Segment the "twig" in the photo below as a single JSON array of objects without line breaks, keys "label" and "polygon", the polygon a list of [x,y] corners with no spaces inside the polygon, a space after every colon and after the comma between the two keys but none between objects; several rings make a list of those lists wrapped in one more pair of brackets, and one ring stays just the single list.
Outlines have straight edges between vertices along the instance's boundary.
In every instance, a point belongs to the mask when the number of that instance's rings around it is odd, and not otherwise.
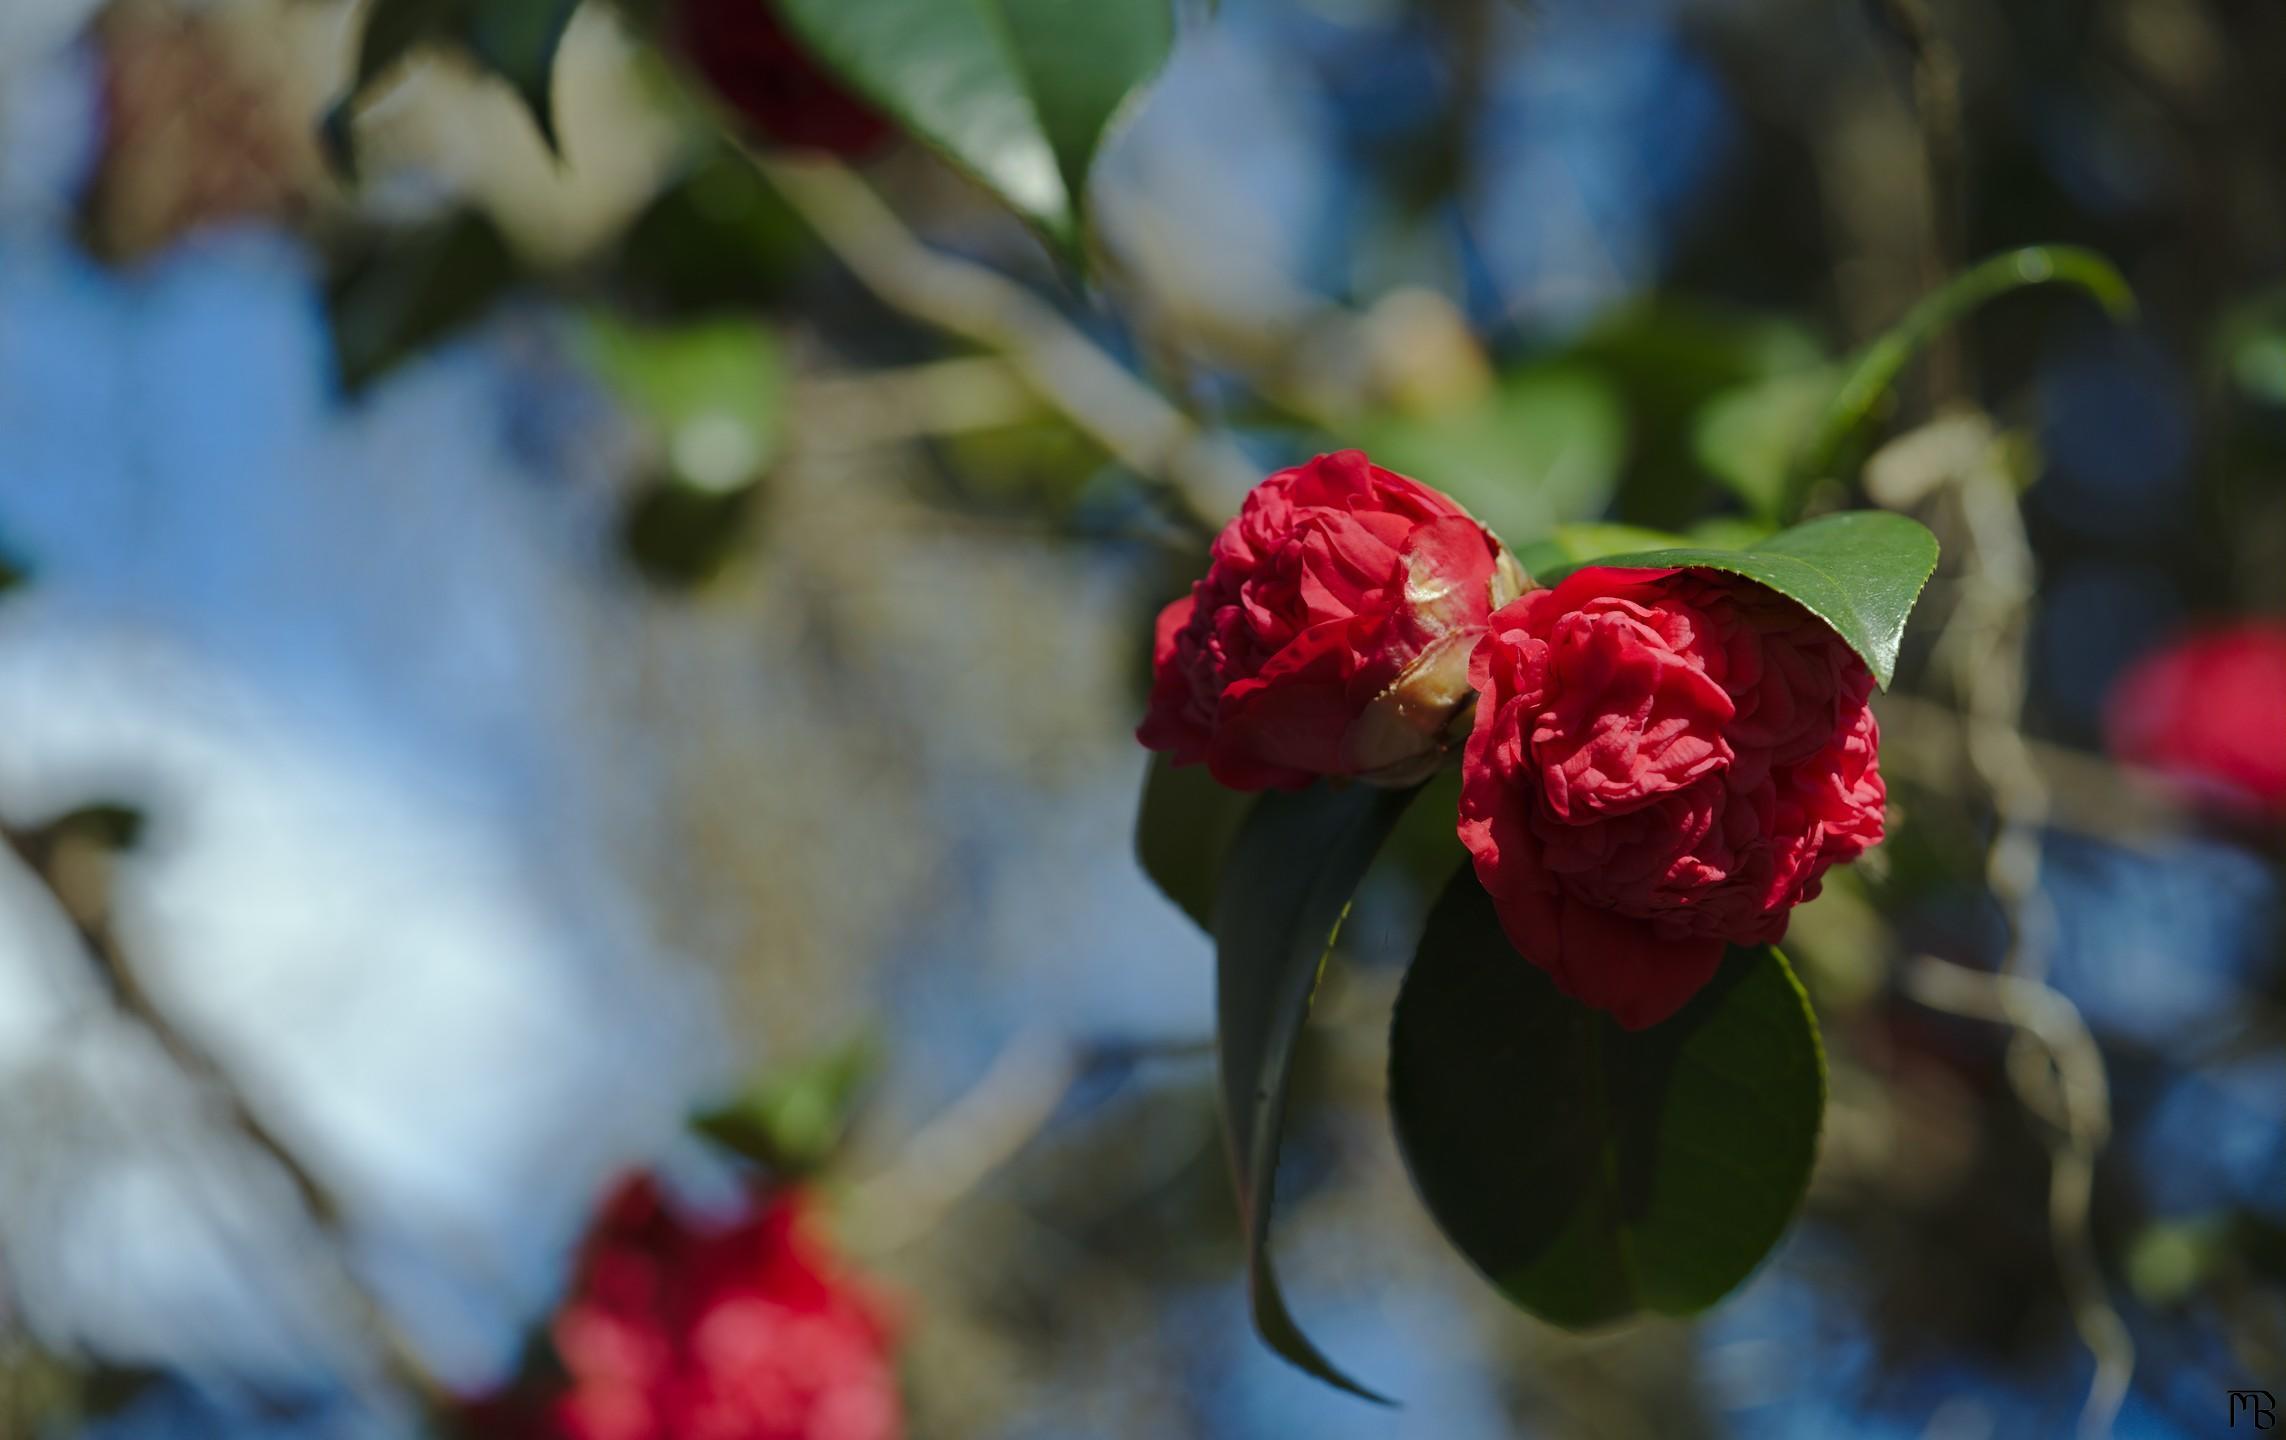
[{"label": "twig", "polygon": [[[1963,252],[1960,73],[1957,55],[1936,23],[1927,0],[1877,0],[1879,13],[1906,53],[1911,68],[1912,100],[1921,144],[1928,202],[1926,241],[1922,247],[1923,290],[1928,294],[1939,290],[1956,267]],[[1956,336],[1947,333],[1933,338],[1929,358],[1930,393],[1938,409],[1966,394],[1971,387],[1965,351]]]},{"label": "twig", "polygon": [[[1985,878],[2009,931],[1998,975],[1923,959],[1907,970],[1907,990],[1924,1003],[2011,1025],[2008,1072],[2018,1101],[2050,1123],[2050,1242],[2074,1323],[2096,1366],[2078,1423],[2083,1438],[2108,1435],[2132,1379],[2135,1347],[2105,1287],[2088,1224],[2095,1161],[2109,1137],[2109,1101],[2102,1056],[2073,1005],[2044,979],[2058,928],[2053,902],[2041,883],[2043,834],[2055,807],[2042,762],[2022,733],[2030,613],[2038,577],[2015,489],[1992,465],[1966,466],[1947,493],[1958,502],[1960,599],[1939,638],[1937,661],[1950,672],[1961,708],[1960,739],[1972,772],[1990,797],[1997,823],[1986,857]],[[1921,249],[1925,288],[1933,295],[1945,289],[1961,253],[1962,121],[1958,59],[1925,0],[1872,0],[1875,9],[1911,62],[1914,108],[1928,182],[1928,223]],[[1930,391],[1937,410],[1964,397],[1971,387],[1964,349],[1949,326],[1930,348]]]},{"label": "twig", "polygon": [[1985,879],[2008,927],[2008,945],[1997,974],[1919,961],[1907,974],[1909,992],[1924,1003],[2008,1024],[2014,1028],[2008,1054],[2011,1085],[2020,1102],[2050,1124],[2050,1241],[2073,1322],[2096,1365],[2078,1425],[2083,1438],[2108,1435],[2131,1382],[2135,1359],[2133,1341],[2108,1295],[2088,1225],[2095,1161],[2110,1137],[2108,1086],[2101,1054],[2070,1001],[2045,981],[2058,927],[2053,901],[2041,881],[2043,835],[2055,803],[2040,759],[2021,731],[2035,563],[2013,486],[1991,466],[1964,469],[1951,490],[1959,506],[1963,578],[1959,602],[1938,640],[1938,657],[1951,671],[1962,708],[1961,738],[1972,771],[1989,794],[1998,824],[1986,856]]},{"label": "twig", "polygon": [[[2191,812],[2157,786],[2137,783],[2098,755],[2017,735],[2014,742],[2017,761],[2038,777],[2046,791],[2050,827],[2125,844],[2143,844],[2191,832],[2197,825]],[[1967,781],[1982,784],[1971,764],[1969,739],[1960,717],[1942,703],[1893,690],[1874,699],[1882,728],[1881,763],[1884,774],[1941,792],[1958,793]]]},{"label": "twig", "polygon": [[830,158],[787,159],[749,150],[755,167],[857,279],[884,302],[916,319],[1003,356],[1032,389],[1137,473],[1159,484],[1170,507],[1201,534],[1211,534],[1255,477],[1248,465],[1228,442],[1204,429],[1104,352],[1028,288],[984,266],[944,254],[923,244],[860,178]]},{"label": "twig", "polygon": [[45,888],[71,926],[89,968],[120,1012],[143,1028],[190,1081],[221,1104],[233,1129],[282,1170],[325,1241],[344,1293],[358,1311],[361,1325],[377,1342],[386,1375],[431,1413],[447,1412],[454,1401],[352,1267],[341,1204],[252,1105],[217,1060],[173,1023],[140,979],[112,925],[106,898],[79,893],[66,879],[60,863],[72,846],[94,843],[75,834],[71,815],[31,830],[0,822],[0,841]]},{"label": "twig", "polygon": [[1068,1043],[1039,1032],[1028,1032],[1009,1042],[976,1085],[925,1126],[889,1163],[857,1184],[849,1198],[849,1230],[855,1244],[881,1255],[895,1250],[925,1235],[961,1200],[1022,1149],[1053,1116],[1078,1073],[1077,1057]]}]

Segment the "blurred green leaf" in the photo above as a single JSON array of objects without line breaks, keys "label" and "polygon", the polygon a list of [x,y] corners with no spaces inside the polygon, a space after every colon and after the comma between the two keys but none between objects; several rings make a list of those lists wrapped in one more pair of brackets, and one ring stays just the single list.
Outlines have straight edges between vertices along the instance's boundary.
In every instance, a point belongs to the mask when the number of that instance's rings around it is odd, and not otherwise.
[{"label": "blurred green leaf", "polygon": [[372,86],[419,47],[440,46],[458,49],[487,72],[503,78],[519,96],[551,151],[558,147],[551,88],[554,58],[580,0],[375,0],[366,13],[351,84],[321,120],[321,137],[328,155],[345,175],[356,172],[352,127],[356,109]]},{"label": "blurred green leaf", "polygon": [[1840,374],[1831,367],[1821,366],[1769,377],[1723,391],[1705,403],[1692,419],[1693,453],[1706,471],[1741,499],[1755,515],[1776,521],[1786,503],[1790,479],[1840,383]]},{"label": "blurred green leaf", "polygon": [[554,60],[581,0],[478,0],[466,26],[466,47],[485,69],[505,80],[517,93],[551,151],[561,154],[551,92]]},{"label": "blurred green leaf", "polygon": [[1136,828],[1136,847],[1141,866],[1161,891],[1204,929],[1212,933],[1215,899],[1225,857],[1256,796],[1228,789],[1214,780],[1203,765],[1176,766],[1165,754],[1154,754],[1147,769]]},{"label": "blurred green leaf", "polygon": [[1598,515],[1610,499],[1627,447],[1627,416],[1612,385],[1592,369],[1569,363],[1521,369],[1505,376],[1479,403],[1454,415],[1388,416],[1359,425],[1356,442],[1380,464],[1420,479],[1454,496],[1488,527],[1512,544],[1564,522]]},{"label": "blurred green leaf", "polygon": [[757,486],[716,492],[702,489],[667,478],[657,479],[629,498],[621,514],[621,540],[626,555],[646,580],[671,591],[693,591],[724,574],[750,537],[749,520],[754,513]]},{"label": "blurred green leaf", "polygon": [[1800,1204],[1814,1159],[1825,1098],[1824,1058],[1807,1000],[1779,953],[1769,948],[1733,949],[1711,983],[1674,1017],[1634,1032],[1562,995],[1544,973],[1513,950],[1472,870],[1463,867],[1436,906],[1398,1001],[1391,1039],[1390,1102],[1403,1155],[1426,1205],[1458,1249],[1519,1307],[1568,1330],[1598,1326],[1644,1311],[1681,1317],[1701,1311],[1740,1284],[1775,1244]]},{"label": "blurred green leaf", "polygon": [[745,488],[762,472],[782,444],[790,376],[783,349],[771,331],[750,317],[720,317],[666,327],[632,327],[602,312],[591,312],[582,323],[581,351],[626,407],[654,426],[665,447],[670,475],[680,484],[705,493],[724,494]]},{"label": "blurred green leaf", "polygon": [[713,151],[662,192],[628,228],[617,255],[613,279],[632,291],[647,313],[689,314],[781,302],[799,279],[799,267],[816,249],[815,237],[744,156],[725,145]]},{"label": "blurred green leaf", "polygon": [[693,1129],[726,1148],[785,1173],[810,1173],[825,1165],[849,1131],[864,1090],[879,1069],[879,1047],[868,1038],[848,1042],[802,1066],[764,1078],[726,1104],[692,1117]]},{"label": "blurred green leaf", "polygon": [[1568,354],[1612,379],[1625,403],[1631,452],[1616,506],[1621,519],[1656,527],[1675,528],[1685,525],[1704,508],[1704,483],[1694,450],[1692,427],[1698,410],[1720,392],[1777,376],[1799,373],[1829,359],[1812,333],[1794,318],[1665,297],[1625,308],[1598,323],[1570,347]]},{"label": "blurred green leaf", "polygon": [[1685,537],[1637,526],[1603,522],[1588,522],[1558,526],[1514,549],[1517,559],[1535,583],[1548,583],[1543,576],[1562,573],[1605,556],[1687,544]]},{"label": "blurred green leaf", "polygon": [[1987,302],[2025,287],[2055,283],[2077,287],[2098,301],[2116,322],[2131,318],[2136,307],[2131,289],[2109,260],[2092,251],[2071,246],[2032,246],[2004,252],[1975,264],[1917,303],[1894,327],[1858,351],[1791,475],[1783,514],[1796,514],[1811,482],[1829,477],[1846,445],[1854,437],[1909,360],[1931,340]]},{"label": "blurred green leaf", "polygon": [[517,263],[497,229],[480,213],[464,210],[419,230],[385,232],[349,254],[329,282],[328,304],[336,361],[343,385],[355,393],[398,364],[478,319],[520,277]]},{"label": "blurred green leaf", "polygon": [[1266,792],[1254,805],[1228,854],[1214,912],[1218,954],[1218,1041],[1224,1120],[1246,1243],[1250,1294],[1256,1328],[1275,1352],[1321,1380],[1369,1399],[1384,1400],[1337,1369],[1298,1328],[1279,1290],[1269,1262],[1268,1234],[1279,1143],[1292,1059],[1316,984],[1352,894],[1416,792],[1321,783],[1301,792]]},{"label": "blurred green leaf", "polygon": [[[1702,568],[1742,575],[1787,595],[1823,620],[1863,658],[1884,689],[1892,677],[1907,619],[1938,559],[1938,544],[1927,528],[1906,517],[1883,511],[1857,511],[1826,516],[1781,532],[1742,551],[1701,546],[1651,549],[1598,557],[1596,564],[1632,568]],[[1534,577],[1545,584],[1553,584],[1575,566],[1561,566]]]},{"label": "blurred green leaf", "polygon": [[779,13],[818,57],[859,93],[964,169],[1030,221],[1067,255],[1077,255],[1086,181],[1098,144],[1131,93],[1161,67],[1172,44],[1173,18],[1170,0],[902,0],[777,0]]}]

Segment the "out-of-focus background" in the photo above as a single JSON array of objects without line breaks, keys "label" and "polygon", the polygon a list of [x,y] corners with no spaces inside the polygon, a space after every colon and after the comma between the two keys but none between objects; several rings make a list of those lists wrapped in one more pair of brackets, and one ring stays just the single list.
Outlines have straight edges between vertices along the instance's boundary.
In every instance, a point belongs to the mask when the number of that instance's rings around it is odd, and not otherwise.
[{"label": "out-of-focus background", "polygon": [[[698,1204],[739,1182],[687,1118],[776,1084],[850,1091],[848,1130],[814,1184],[841,1251],[892,1299],[905,1431],[916,1437],[1996,1436],[2225,1434],[2228,1391],[2286,1383],[2286,951],[2278,823],[2104,760],[2105,708],[2126,669],[2197,626],[2286,605],[2286,9],[2218,0],[1236,0],[1180,7],[1176,50],[1096,167],[1087,280],[920,146],[890,142],[855,169],[743,154],[688,76],[604,3],[580,8],[556,63],[557,158],[508,89],[447,58],[406,67],[362,111],[354,188],[327,166],[315,122],[349,79],[358,8],[328,0],[6,0],[0,7],[0,547],[25,576],[0,606],[0,1399],[6,1438],[417,1434],[429,1400],[504,1384],[567,1290],[592,1213],[621,1175],[651,1171]],[[1436,1237],[1398,1165],[1381,1089],[1388,1003],[1433,882],[1396,859],[1371,879],[1310,1026],[1279,1192],[1286,1288],[1327,1351],[1406,1406],[1369,1407],[1293,1372],[1252,1339],[1213,1105],[1209,944],[1145,879],[1132,850],[1149,616],[1198,572],[1210,521],[1265,470],[1341,445],[1453,491],[1503,534],[1589,519],[1750,534],[1790,401],[1968,259],[2051,240],[2107,253],[2142,300],[2132,327],[2061,291],[1988,307],[1914,370],[1855,499],[1922,513],[1949,547],[1882,712],[1892,839],[1797,917],[1791,944],[1825,1025],[1833,1099],[1806,1215],[1747,1287],[1703,1319],[1567,1338],[1510,1310]],[[2286,699],[2233,704],[2286,748]]]}]

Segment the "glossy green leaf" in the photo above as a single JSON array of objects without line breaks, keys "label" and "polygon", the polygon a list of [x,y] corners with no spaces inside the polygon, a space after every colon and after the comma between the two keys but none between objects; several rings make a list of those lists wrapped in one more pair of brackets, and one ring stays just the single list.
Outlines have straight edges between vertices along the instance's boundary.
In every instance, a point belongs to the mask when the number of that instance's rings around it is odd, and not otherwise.
[{"label": "glossy green leaf", "polygon": [[[1857,511],[1826,516],[1780,532],[1743,550],[1700,546],[1651,549],[1598,557],[1597,565],[1632,568],[1704,568],[1741,575],[1783,593],[1825,621],[1864,659],[1879,683],[1886,688],[1892,676],[1909,614],[1938,559],[1938,542],[1926,527],[1904,516],[1882,511]],[[1541,584],[1553,584],[1577,565],[1565,565],[1534,575]]]},{"label": "glossy green leaf", "polygon": [[1249,1287],[1256,1328],[1273,1350],[1310,1374],[1355,1394],[1383,1400],[1336,1368],[1298,1328],[1275,1282],[1268,1251],[1270,1212],[1290,1066],[1317,980],[1351,896],[1415,793],[1352,784],[1338,788],[1323,783],[1301,792],[1267,792],[1254,805],[1229,852],[1214,912],[1218,955],[1218,1048],[1224,1121],[1247,1250]]},{"label": "glossy green leaf", "polygon": [[1360,425],[1354,439],[1377,463],[1419,479],[1454,496],[1494,533],[1514,540],[1601,512],[1611,497],[1627,447],[1626,414],[1611,383],[1586,366],[1559,363],[1506,375],[1481,401],[1456,414],[1386,417]]},{"label": "glossy green leaf", "polygon": [[1518,1306],[1569,1330],[1603,1325],[1642,1312],[1684,1317],[1704,1309],[1735,1288],[1772,1249],[1800,1205],[1814,1160],[1826,1089],[1823,1054],[1805,993],[1774,949],[1733,949],[1708,987],[1666,1022],[1634,1032],[1568,998],[1511,947],[1475,874],[1464,867],[1436,906],[1398,1000],[1391,1041],[1390,1100],[1401,1150],[1425,1204],[1457,1248]]},{"label": "glossy green leaf", "polygon": [[779,12],[818,58],[867,99],[984,184],[1066,250],[1076,247],[1087,172],[1106,129],[1131,94],[1163,64],[1173,41],[1173,15],[1167,0],[865,0],[776,0]]},{"label": "glossy green leaf", "polygon": [[332,161],[346,174],[354,174],[353,119],[368,90],[417,49],[430,45],[459,50],[484,70],[506,81],[522,100],[542,138],[553,151],[557,143],[551,83],[555,57],[580,0],[376,0],[365,15],[351,84],[321,121],[321,138]]},{"label": "glossy green leaf", "polygon": [[2092,251],[2071,246],[2034,246],[2003,252],[1968,268],[1941,288],[1919,301],[1898,324],[1863,348],[1852,361],[1803,452],[1790,484],[1785,514],[1796,513],[1810,483],[1831,473],[1841,452],[1912,357],[1930,341],[1990,300],[2031,285],[2064,284],[2079,288],[2098,301],[2116,321],[2131,317],[2135,309],[2132,291],[2109,260]]},{"label": "glossy green leaf", "polygon": [[1215,900],[1225,858],[1256,796],[1228,789],[1214,780],[1203,765],[1176,766],[1165,754],[1153,754],[1146,773],[1136,828],[1136,849],[1142,868],[1162,892],[1203,928],[1212,933]]}]

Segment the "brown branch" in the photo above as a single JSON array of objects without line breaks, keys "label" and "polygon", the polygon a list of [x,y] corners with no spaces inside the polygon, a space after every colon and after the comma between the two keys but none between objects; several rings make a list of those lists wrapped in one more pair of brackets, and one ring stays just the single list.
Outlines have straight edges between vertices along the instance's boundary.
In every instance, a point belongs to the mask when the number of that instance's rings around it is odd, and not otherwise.
[{"label": "brown branch", "polygon": [[97,837],[86,818],[95,812],[79,811],[30,830],[0,822],[0,839],[25,869],[43,885],[69,923],[88,967],[119,1012],[143,1028],[173,1063],[224,1110],[230,1126],[283,1172],[324,1240],[344,1291],[358,1312],[360,1323],[378,1344],[386,1376],[433,1414],[449,1412],[454,1398],[430,1373],[411,1343],[357,1275],[349,1260],[349,1245],[340,1201],[247,1099],[225,1069],[204,1047],[174,1024],[141,979],[117,935],[108,901],[108,860],[112,847]]},{"label": "brown branch", "polygon": [[748,151],[755,168],[853,275],[887,305],[1002,357],[1030,388],[1132,470],[1158,485],[1176,515],[1203,535],[1215,532],[1257,475],[1227,440],[1202,427],[1093,343],[1050,305],[1020,283],[982,265],[942,253],[924,244],[857,175],[827,158],[790,159]]}]

